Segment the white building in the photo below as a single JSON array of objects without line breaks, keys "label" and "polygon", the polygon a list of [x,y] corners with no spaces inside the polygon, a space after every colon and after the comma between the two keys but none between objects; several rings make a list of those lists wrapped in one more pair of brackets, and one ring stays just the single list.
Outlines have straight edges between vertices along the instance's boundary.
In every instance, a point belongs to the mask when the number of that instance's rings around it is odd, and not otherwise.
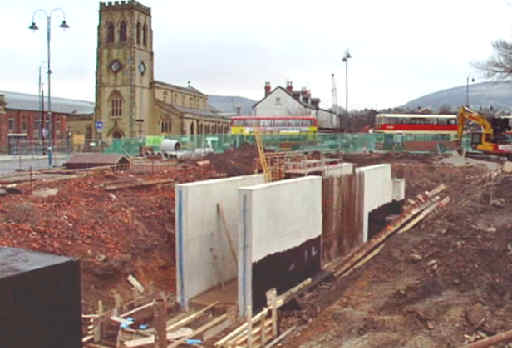
[{"label": "white building", "polygon": [[318,121],[318,125],[320,129],[340,129],[340,116],[329,110],[319,108],[320,99],[311,97],[311,92],[305,88],[299,91],[293,89],[292,81],[288,81],[286,88],[279,86],[272,90],[269,82],[266,82],[264,87],[265,97],[253,105],[253,114],[263,116],[315,116]]}]

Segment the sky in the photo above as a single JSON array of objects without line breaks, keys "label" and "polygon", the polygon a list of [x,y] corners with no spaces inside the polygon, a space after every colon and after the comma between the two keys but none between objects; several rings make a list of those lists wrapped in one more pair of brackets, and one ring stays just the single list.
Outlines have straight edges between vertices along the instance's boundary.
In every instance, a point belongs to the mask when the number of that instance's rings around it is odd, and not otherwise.
[{"label": "sky", "polygon": [[[512,2],[505,0],[346,0],[340,1],[324,0],[308,1],[286,0],[273,1],[223,0],[170,1],[166,0],[141,0],[142,4],[151,7],[153,30],[156,80],[186,86],[188,81],[205,94],[236,95],[258,100],[262,98],[264,82],[269,80],[273,88],[292,80],[296,89],[307,87],[314,97],[321,98],[321,107],[328,108],[333,104],[331,74],[335,74],[339,106],[346,107],[346,82],[348,82],[348,109],[370,108],[381,109],[401,105],[412,99],[443,89],[464,85],[468,76],[474,77],[477,83],[483,81],[481,74],[472,67],[472,63],[485,60],[493,54],[491,42],[498,39],[512,40]],[[62,8],[71,29],[64,31],[58,27],[63,18],[60,11],[53,12],[51,59],[53,96],[95,101],[96,48],[99,2],[91,0],[25,0],[3,2],[0,6],[0,29],[2,33],[2,48],[0,52],[0,90],[37,94],[39,65],[46,65],[46,17],[39,13],[34,18],[40,30],[35,32],[28,29],[34,10]],[[352,57],[348,62],[348,81],[346,81],[346,66],[341,59],[348,48]]]}]

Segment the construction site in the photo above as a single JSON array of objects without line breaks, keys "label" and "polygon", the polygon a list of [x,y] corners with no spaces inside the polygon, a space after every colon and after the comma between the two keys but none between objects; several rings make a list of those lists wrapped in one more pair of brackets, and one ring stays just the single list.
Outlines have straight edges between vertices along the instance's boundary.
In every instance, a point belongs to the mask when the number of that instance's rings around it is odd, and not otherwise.
[{"label": "construction site", "polygon": [[97,154],[79,154],[63,168],[21,172],[0,178],[0,279],[3,302],[2,332],[9,333],[13,343],[6,347],[187,347],[491,347],[507,347],[512,311],[510,303],[512,243],[509,233],[512,226],[511,164],[507,161],[467,159],[454,153],[391,151],[283,151],[266,149],[258,140],[221,153],[210,153],[194,159],[173,159]]}]

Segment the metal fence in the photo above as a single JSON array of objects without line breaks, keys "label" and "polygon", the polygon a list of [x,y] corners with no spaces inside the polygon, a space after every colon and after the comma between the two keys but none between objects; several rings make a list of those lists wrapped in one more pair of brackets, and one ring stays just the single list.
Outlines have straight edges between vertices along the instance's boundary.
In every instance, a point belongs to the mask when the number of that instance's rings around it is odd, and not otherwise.
[{"label": "metal fence", "polygon": [[[455,144],[439,135],[398,135],[358,133],[331,133],[302,136],[262,135],[265,149],[277,151],[309,151],[354,153],[377,152],[441,153],[446,153],[455,150]],[[208,135],[148,136],[135,138],[112,139],[107,141],[99,139],[84,139],[79,143],[74,143],[72,139],[65,141],[58,141],[54,144],[52,162],[53,166],[60,166],[69,159],[72,153],[81,152],[96,152],[121,154],[129,156],[137,156],[143,153],[144,148],[158,154],[162,154],[161,146],[165,139],[179,141],[181,153],[190,154],[197,156],[207,153],[222,153],[229,149],[235,149],[247,144],[255,144],[254,136],[223,134]],[[13,172],[17,170],[39,169],[48,168],[49,164],[46,148],[41,141],[34,141],[20,140],[11,146],[11,156],[0,156],[0,175]],[[464,137],[462,144],[466,150],[470,150],[469,138]]]}]

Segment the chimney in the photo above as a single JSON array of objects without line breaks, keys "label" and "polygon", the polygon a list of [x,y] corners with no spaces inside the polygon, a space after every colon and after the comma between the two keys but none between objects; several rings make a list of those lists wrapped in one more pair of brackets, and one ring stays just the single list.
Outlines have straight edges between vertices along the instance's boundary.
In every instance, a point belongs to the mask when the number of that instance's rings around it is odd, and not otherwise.
[{"label": "chimney", "polygon": [[311,104],[315,109],[319,109],[319,107],[320,99],[318,98],[311,98]]},{"label": "chimney", "polygon": [[293,93],[293,82],[291,81],[287,81],[287,85],[286,88],[289,93]]},{"label": "chimney", "polygon": [[263,95],[266,97],[270,94],[271,90],[271,86],[269,81],[266,81],[265,83],[264,90],[265,94]]},{"label": "chimney", "polygon": [[301,91],[302,101],[304,104],[308,104],[309,102],[309,92],[306,87],[303,87]]}]

